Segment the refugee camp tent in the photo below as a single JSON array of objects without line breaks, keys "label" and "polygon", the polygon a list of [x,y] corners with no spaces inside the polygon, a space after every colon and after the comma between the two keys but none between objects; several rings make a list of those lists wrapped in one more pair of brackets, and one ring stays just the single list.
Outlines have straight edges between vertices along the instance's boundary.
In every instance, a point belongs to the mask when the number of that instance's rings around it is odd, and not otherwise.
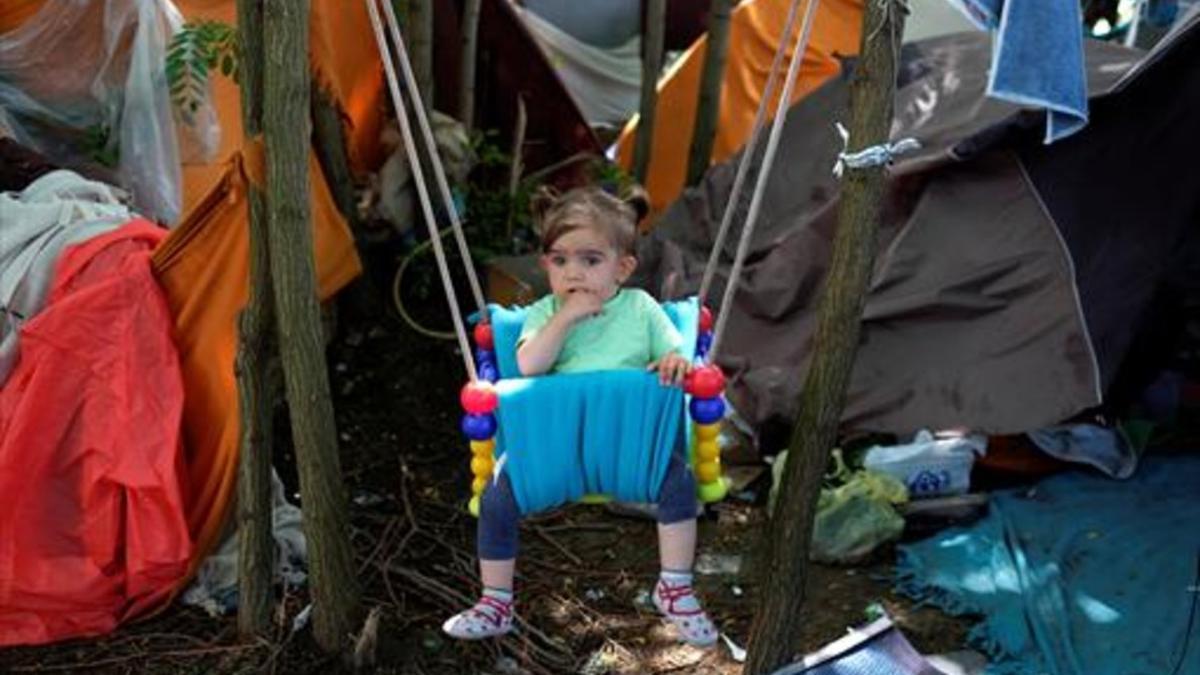
[{"label": "refugee camp tent", "polygon": [[[120,622],[164,605],[220,540],[228,523],[237,463],[239,422],[233,364],[237,340],[236,317],[247,296],[247,188],[264,181],[261,141],[242,138],[239,91],[234,82],[218,77],[213,80],[213,98],[221,126],[221,142],[212,162],[182,168],[182,219],[169,233],[147,234],[145,221],[130,223],[140,230],[127,238],[154,253],[134,251],[124,259],[128,274],[115,280],[156,278],[176,355],[157,364],[174,369],[181,388],[146,390],[153,407],[143,410],[106,409],[106,399],[79,400],[90,392],[53,388],[52,371],[16,372],[3,390],[5,404],[0,413],[0,476],[6,485],[21,485],[32,457],[39,461],[38,483],[0,497],[0,645],[48,641],[106,632]],[[344,115],[351,166],[360,172],[372,166],[382,113],[382,72],[364,5],[336,0],[312,2],[312,69],[315,80],[331,97]],[[317,161],[310,157],[309,167],[317,276],[321,298],[328,298],[358,274],[359,262],[348,227],[335,206]],[[116,462],[90,445],[94,428],[111,429],[122,415],[156,413],[164,420],[179,419],[174,437],[138,433],[138,428],[124,429],[125,451]],[[8,0],[0,5],[0,41],[34,22],[53,22],[60,10],[80,7],[41,0]],[[92,40],[103,40],[104,23],[57,24],[76,48],[56,49],[41,66],[48,81],[77,67],[76,58]],[[236,25],[235,0],[180,0],[175,3],[188,20],[209,19]],[[154,285],[138,284],[134,293],[107,296],[108,302],[135,313]],[[50,416],[58,411],[54,427],[28,436],[29,410]],[[88,324],[68,325],[54,335],[87,340]],[[109,5],[147,4],[141,0],[87,0],[110,16]],[[131,386],[157,380],[135,370],[119,381]],[[71,342],[71,355],[113,352]],[[53,401],[36,396],[49,388],[65,397]],[[164,509],[177,508],[176,520],[160,517]],[[100,491],[112,497],[99,503],[94,497]]]},{"label": "refugee camp tent", "polygon": [[[975,33],[936,38],[904,47],[892,139],[916,137],[923,149],[900,157],[891,168],[877,258],[863,317],[863,331],[843,416],[846,429],[908,433],[919,428],[966,428],[995,433],[1023,432],[1058,422],[1102,403],[1112,392],[1138,330],[1158,320],[1148,314],[1158,289],[1175,281],[1194,284],[1200,192],[1194,161],[1200,151],[1200,137],[1193,122],[1200,112],[1200,18],[1194,16],[1149,55],[1101,42],[1087,42],[1087,76],[1093,99],[1090,125],[1075,136],[1046,147],[1034,127],[1044,122],[1043,114],[984,98],[991,48],[987,34]],[[792,419],[814,344],[816,305],[829,263],[840,185],[830,171],[843,144],[832,123],[846,119],[848,76],[843,73],[790,110],[739,290],[732,307],[722,364],[733,376],[729,392],[737,410],[760,429]],[[666,297],[695,292],[737,168],[732,160],[714,168],[665,213],[641,249],[643,282]],[[731,260],[735,241],[724,251]]]},{"label": "refugee camp tent", "polygon": [[[506,152],[511,149],[518,116],[518,98],[525,102],[526,122],[522,159],[525,172],[539,171],[580,153],[598,157],[603,154],[603,148],[543,51],[508,0],[482,0],[480,12],[475,90],[477,120],[474,128],[496,133],[490,139]],[[459,110],[458,96],[461,55],[460,8],[456,2],[435,2],[434,79],[435,109],[455,112]]]},{"label": "refugee camp tent", "polygon": [[[740,149],[748,138],[776,48],[780,42],[791,0],[750,0],[737,5],[730,18],[729,47],[722,85],[717,128],[711,156],[714,163],[724,161]],[[700,80],[707,47],[707,36],[697,40],[659,80],[658,102],[646,185],[653,213],[659,212],[675,201],[683,188],[690,145],[693,133]],[[819,4],[813,19],[812,32],[792,97],[793,102],[800,100],[842,69],[838,57],[856,54],[859,47],[863,0],[824,0]],[[628,170],[632,165],[637,122],[635,117],[624,128],[618,141],[618,162]],[[786,56],[789,60],[795,43],[792,37]]]},{"label": "refugee camp tent", "polygon": [[[643,0],[577,0],[567,3],[556,0],[521,0],[518,12],[585,116],[591,124],[622,126],[639,108],[643,65],[642,38],[647,3]],[[663,21],[663,50],[668,51],[685,49],[706,30],[707,13],[711,4],[705,0],[673,0],[666,3]]]}]

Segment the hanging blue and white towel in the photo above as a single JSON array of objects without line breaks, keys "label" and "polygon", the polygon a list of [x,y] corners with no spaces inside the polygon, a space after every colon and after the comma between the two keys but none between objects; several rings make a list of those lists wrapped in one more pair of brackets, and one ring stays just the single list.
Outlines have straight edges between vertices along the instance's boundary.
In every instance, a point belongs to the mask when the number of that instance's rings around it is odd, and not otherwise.
[{"label": "hanging blue and white towel", "polygon": [[1088,107],[1083,48],[1083,26],[1079,0],[949,0],[981,29],[995,31],[991,69],[986,95],[1022,105],[1036,106],[1046,109],[1047,117],[1045,140],[1048,144],[1077,132],[1088,123]]}]

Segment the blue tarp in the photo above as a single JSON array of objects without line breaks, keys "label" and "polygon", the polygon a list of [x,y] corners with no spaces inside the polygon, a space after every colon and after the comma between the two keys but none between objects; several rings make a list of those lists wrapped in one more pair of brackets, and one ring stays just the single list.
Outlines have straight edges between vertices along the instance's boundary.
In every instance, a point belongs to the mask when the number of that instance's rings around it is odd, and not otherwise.
[{"label": "blue tarp", "polygon": [[1200,456],[1147,457],[1135,477],[1117,482],[1094,473],[1075,472],[1050,478],[1033,488],[995,494],[989,515],[969,528],[957,528],[899,550],[898,587],[901,592],[954,613],[982,615],[968,640],[990,656],[989,674],[1116,675],[1200,675],[1200,617],[1195,616],[1200,587]]}]

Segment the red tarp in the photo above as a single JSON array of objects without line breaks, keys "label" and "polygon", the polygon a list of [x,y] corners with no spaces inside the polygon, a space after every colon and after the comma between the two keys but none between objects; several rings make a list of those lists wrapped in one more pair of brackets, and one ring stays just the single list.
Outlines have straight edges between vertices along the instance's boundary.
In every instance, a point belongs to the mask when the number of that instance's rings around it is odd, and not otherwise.
[{"label": "red tarp", "polygon": [[0,393],[0,646],[43,642],[109,632],[120,622],[160,603],[186,572],[192,551],[181,493],[180,420],[184,395],[178,358],[172,339],[173,321],[149,263],[152,250],[168,233],[146,221],[136,220],[112,232],[70,248],[60,259],[46,307],[23,327],[20,338],[21,358]]}]

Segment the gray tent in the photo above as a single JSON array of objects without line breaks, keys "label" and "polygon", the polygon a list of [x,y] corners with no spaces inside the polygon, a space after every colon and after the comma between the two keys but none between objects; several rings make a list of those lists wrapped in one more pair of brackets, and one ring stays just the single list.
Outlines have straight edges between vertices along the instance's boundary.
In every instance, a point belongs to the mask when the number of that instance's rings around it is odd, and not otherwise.
[{"label": "gray tent", "polygon": [[[991,46],[985,33],[959,34],[906,45],[892,138],[916,137],[924,146],[892,168],[876,267],[865,310],[863,332],[843,420],[848,429],[905,433],[921,427],[968,428],[995,433],[1021,432],[1058,422],[1101,403],[1110,392],[1159,289],[1195,266],[1200,196],[1200,18],[1195,14],[1149,54],[1088,40],[1087,64],[1092,113],[1087,129],[1050,147],[1039,143],[1044,116],[983,97]],[[828,264],[840,188],[830,171],[841,145],[832,123],[846,118],[848,76],[825,85],[790,110],[741,287],[734,302],[722,365],[732,374],[731,401],[757,427],[791,419],[813,345],[816,304]],[[699,186],[669,208],[642,247],[642,283],[665,298],[695,291],[737,167],[731,162],[712,168]],[[724,274],[737,241],[727,244]]]}]

